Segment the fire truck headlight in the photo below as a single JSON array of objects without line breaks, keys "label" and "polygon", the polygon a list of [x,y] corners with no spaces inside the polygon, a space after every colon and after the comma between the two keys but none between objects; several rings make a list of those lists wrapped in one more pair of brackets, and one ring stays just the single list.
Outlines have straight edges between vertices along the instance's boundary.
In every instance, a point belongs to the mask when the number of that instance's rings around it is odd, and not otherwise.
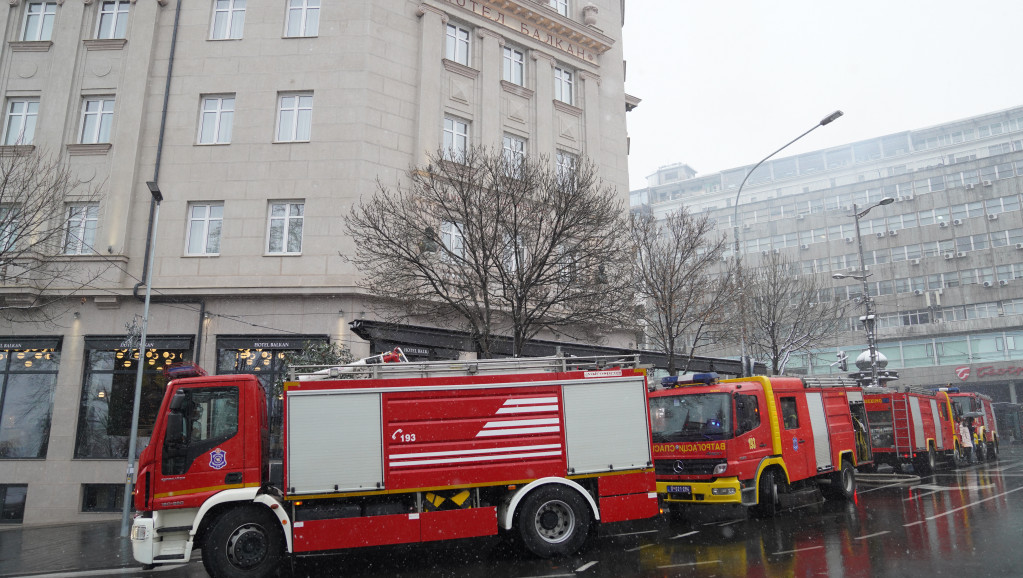
[{"label": "fire truck headlight", "polygon": [[719,475],[724,474],[727,469],[727,463],[722,463],[716,465],[713,470],[712,475]]},{"label": "fire truck headlight", "polygon": [[713,495],[735,495],[735,488],[712,488],[711,493]]}]

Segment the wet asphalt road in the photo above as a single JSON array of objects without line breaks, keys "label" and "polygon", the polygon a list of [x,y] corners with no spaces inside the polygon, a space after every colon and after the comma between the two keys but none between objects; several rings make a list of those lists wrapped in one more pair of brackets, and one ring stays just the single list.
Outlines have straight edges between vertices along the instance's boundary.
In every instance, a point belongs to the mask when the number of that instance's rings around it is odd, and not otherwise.
[{"label": "wet asphalt road", "polygon": [[[427,545],[365,549],[308,559],[296,564],[295,577],[470,577],[503,578],[573,576],[585,577],[670,576],[769,577],[782,576],[881,577],[950,576],[974,578],[990,576],[1023,576],[1023,448],[1004,446],[1000,462],[982,464],[925,477],[915,484],[860,485],[855,502],[831,502],[809,505],[782,512],[772,520],[750,519],[737,509],[693,510],[680,517],[658,519],[616,528],[604,528],[579,555],[557,560],[541,560],[527,557],[499,539],[479,539]],[[7,574],[0,564],[0,576],[157,576],[171,578],[206,576],[197,552],[189,564],[144,571],[138,568],[87,568],[53,575],[37,569],[27,574]]]}]

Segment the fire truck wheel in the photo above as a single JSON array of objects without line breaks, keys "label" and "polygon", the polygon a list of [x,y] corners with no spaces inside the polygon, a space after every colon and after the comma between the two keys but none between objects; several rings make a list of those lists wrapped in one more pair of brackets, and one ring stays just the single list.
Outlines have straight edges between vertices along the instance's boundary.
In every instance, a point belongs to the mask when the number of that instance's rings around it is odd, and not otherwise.
[{"label": "fire truck wheel", "polygon": [[853,499],[856,487],[855,478],[855,470],[850,461],[843,459],[839,470],[831,474],[831,482],[827,492],[830,497],[836,498],[843,498],[849,500]]},{"label": "fire truck wheel", "polygon": [[914,470],[919,474],[917,475],[925,476],[933,474],[937,467],[936,456],[933,446],[929,446],[925,456],[917,459],[914,463]]},{"label": "fire truck wheel", "polygon": [[202,549],[202,554],[204,565],[209,573],[216,578],[264,578],[274,575],[281,560],[283,549],[283,538],[277,521],[267,509],[261,506],[247,506],[230,510],[220,517],[213,525]]},{"label": "fire truck wheel", "polygon": [[775,473],[771,470],[766,470],[761,475],[758,484],[758,503],[750,508],[750,511],[754,516],[762,518],[769,518],[774,517],[778,510],[778,487],[775,481]]},{"label": "fire truck wheel", "polygon": [[588,504],[576,491],[570,488],[556,485],[547,485],[533,490],[523,500],[519,507],[516,519],[517,530],[523,546],[534,555],[545,558],[572,554],[582,547],[588,535],[592,516]]},{"label": "fire truck wheel", "polygon": [[965,467],[968,463],[965,455],[962,446],[956,444],[953,451],[952,458],[952,467],[957,469],[961,467]]},{"label": "fire truck wheel", "polygon": [[988,451],[987,444],[983,442],[975,443],[976,461],[979,463],[988,461]]},{"label": "fire truck wheel", "polygon": [[999,458],[999,453],[997,440],[988,444],[988,450],[987,454],[989,458],[993,461],[997,461]]}]

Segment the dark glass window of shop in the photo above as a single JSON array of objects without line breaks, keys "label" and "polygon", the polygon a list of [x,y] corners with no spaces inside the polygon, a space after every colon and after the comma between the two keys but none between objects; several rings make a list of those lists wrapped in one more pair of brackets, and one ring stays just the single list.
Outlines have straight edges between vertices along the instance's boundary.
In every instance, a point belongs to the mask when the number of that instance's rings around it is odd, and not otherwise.
[{"label": "dark glass window of shop", "polygon": [[[13,338],[4,338],[11,341],[9,349],[0,349],[0,458],[26,459],[46,457],[52,414],[53,401],[59,363],[59,340],[37,340]],[[30,347],[31,342],[36,342],[42,347]]]},{"label": "dark glass window of shop", "polygon": [[[82,484],[82,512],[121,512],[123,503],[124,489],[124,484]],[[135,510],[132,504],[132,510]]]},{"label": "dark glass window of shop", "polygon": [[[134,394],[140,355],[139,350],[119,347],[123,338],[92,338],[86,337],[84,381],[80,406],[74,458],[119,459],[127,458],[134,401]],[[148,346],[142,352],[143,373],[138,428],[138,453],[147,445],[168,381],[163,372],[168,364],[192,360],[191,337],[173,338],[147,338]]]},{"label": "dark glass window of shop", "polygon": [[19,484],[0,484],[0,523],[21,523],[23,520],[26,496],[27,494],[27,485]]}]

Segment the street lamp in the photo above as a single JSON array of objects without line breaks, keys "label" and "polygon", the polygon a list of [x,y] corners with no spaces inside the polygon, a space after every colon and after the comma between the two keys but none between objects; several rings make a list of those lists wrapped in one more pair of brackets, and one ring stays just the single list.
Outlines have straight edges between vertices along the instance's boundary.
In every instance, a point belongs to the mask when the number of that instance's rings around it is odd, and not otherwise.
[{"label": "street lamp", "polygon": [[146,287],[140,338],[138,345],[139,357],[136,366],[136,378],[131,428],[130,433],[126,477],[122,508],[122,517],[121,538],[128,537],[130,525],[129,517],[135,468],[135,457],[137,442],[137,433],[140,409],[140,401],[145,361],[143,352],[146,348],[148,319],[151,295],[151,283],[155,252],[155,242],[160,204],[164,197],[155,181],[148,181],[146,184],[151,194],[154,207],[154,217],[152,225],[151,237],[152,241],[149,253],[146,257],[148,261],[147,272],[145,281]]},{"label": "street lamp", "polygon": [[[829,124],[843,115],[842,110],[837,110],[825,117],[812,127],[762,159],[747,172],[737,191],[733,208],[733,225],[734,253],[736,257],[737,271],[741,271],[740,243],[738,217],[738,209],[741,193],[747,181],[759,166],[786,148],[799,140],[817,128]],[[740,317],[742,324],[742,332],[740,337],[742,376],[747,377],[751,372],[747,372],[748,364],[745,343],[745,336],[746,328],[744,316],[744,311],[740,311]],[[742,302],[741,287],[740,283],[740,308],[744,309]]]},{"label": "street lamp", "polygon": [[863,297],[866,310],[866,315],[862,319],[866,333],[868,350],[870,357],[871,380],[870,385],[876,387],[880,385],[878,379],[878,355],[875,336],[876,318],[872,299],[870,295],[867,279],[870,275],[866,270],[860,227],[860,218],[866,215],[872,209],[876,207],[891,204],[895,200],[890,197],[885,197],[875,204],[861,210],[854,203],[853,208],[860,269],[860,275],[854,274],[850,275],[838,273],[832,275],[832,279],[844,279],[849,278],[863,282]]}]

